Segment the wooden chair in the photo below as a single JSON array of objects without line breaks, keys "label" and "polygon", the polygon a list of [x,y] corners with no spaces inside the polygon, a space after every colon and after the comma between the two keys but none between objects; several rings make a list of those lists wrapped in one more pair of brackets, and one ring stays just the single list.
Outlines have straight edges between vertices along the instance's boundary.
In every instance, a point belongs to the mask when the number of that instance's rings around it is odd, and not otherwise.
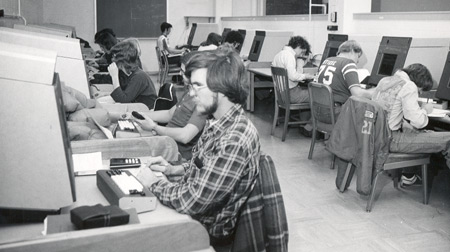
[{"label": "wooden chair", "polygon": [[168,61],[168,55],[164,52],[159,49],[159,47],[155,47],[157,57],[159,66],[159,82],[160,84],[164,84],[166,82],[166,78],[169,76],[174,76],[181,75],[181,69],[178,65],[174,64],[169,64]]},{"label": "wooden chair", "polygon": [[[311,115],[311,119],[313,127],[313,132],[308,159],[312,159],[315,144],[316,140],[316,136],[318,131],[328,134],[331,133],[336,120],[336,117],[334,111],[334,101],[332,92],[331,88],[327,85],[315,82],[310,82],[308,86],[310,101]],[[335,157],[333,154],[331,169],[334,169]],[[330,116],[324,119],[324,115],[328,115]]]},{"label": "wooden chair", "polygon": [[[422,171],[423,193],[423,203],[428,205],[428,187],[427,168],[430,161],[430,154],[400,153],[386,153],[387,156],[383,166],[378,168],[372,167],[372,163],[361,162],[362,166],[357,168],[362,172],[370,172],[371,176],[371,181],[369,198],[367,203],[366,210],[368,213],[372,210],[377,182],[379,175],[385,171],[389,171],[393,170],[394,183],[394,187],[398,188],[398,181],[401,173],[401,169],[413,166],[421,166]],[[339,191],[343,192],[347,186],[348,186],[354,171],[354,167],[350,161],[346,168],[344,177],[339,187]],[[363,98],[351,97],[344,106],[336,126],[343,120],[345,120],[343,114],[348,102],[356,101],[360,103],[371,104],[377,107],[378,111],[383,109],[375,102]],[[374,119],[379,127],[388,127],[386,119],[377,115]],[[367,127],[366,135],[372,134],[376,134],[373,128],[375,127]],[[365,113],[364,117],[369,118],[365,115],[369,115],[368,111],[364,109],[365,110],[358,110],[362,113]],[[368,141],[362,140],[359,144],[375,144]],[[382,135],[375,135],[376,139]],[[361,131],[366,127],[363,124]],[[366,146],[359,146],[360,148],[364,148]],[[375,155],[381,153],[373,153]],[[370,163],[370,167],[366,166]],[[369,146],[369,149],[374,149]],[[389,141],[387,138],[385,141]]]},{"label": "wooden chair", "polygon": [[282,137],[282,141],[285,141],[286,134],[288,125],[296,125],[307,124],[309,121],[289,121],[290,117],[291,110],[306,110],[310,108],[309,102],[295,104],[291,104],[290,100],[289,89],[289,84],[287,72],[285,68],[275,67],[271,67],[272,76],[273,80],[275,97],[275,109],[273,123],[271,133],[273,136],[275,128],[278,123],[280,118],[278,118],[280,108],[285,109],[284,123]]}]

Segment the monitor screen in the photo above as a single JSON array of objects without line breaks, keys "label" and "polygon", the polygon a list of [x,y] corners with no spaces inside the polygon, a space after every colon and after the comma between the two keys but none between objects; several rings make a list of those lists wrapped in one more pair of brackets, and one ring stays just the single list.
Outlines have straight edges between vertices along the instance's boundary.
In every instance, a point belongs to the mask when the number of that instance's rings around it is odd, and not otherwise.
[{"label": "monitor screen", "polygon": [[333,57],[337,56],[338,49],[341,44],[348,40],[348,35],[340,34],[329,34],[328,39],[326,43],[322,57],[319,65],[321,65],[325,59],[330,58],[328,57]]},{"label": "monitor screen", "polygon": [[252,53],[255,54],[257,54],[258,53],[261,42],[262,41],[256,40],[255,41],[255,42]]},{"label": "monitor screen", "polygon": [[368,85],[376,86],[381,79],[387,76],[391,76],[398,69],[403,68],[411,43],[412,39],[411,37],[391,37],[383,36],[380,43],[370,76]]},{"label": "monitor screen", "polygon": [[331,47],[329,51],[327,59],[329,57],[333,57],[337,56],[337,53],[339,48],[335,47]]},{"label": "monitor screen", "polygon": [[440,99],[450,101],[450,50],[447,55],[446,61],[445,61],[443,70],[439,83],[435,96]]},{"label": "monitor screen", "polygon": [[382,57],[382,58],[379,69],[378,74],[387,76],[391,76],[393,74],[394,68],[397,58],[397,54],[384,53]]}]

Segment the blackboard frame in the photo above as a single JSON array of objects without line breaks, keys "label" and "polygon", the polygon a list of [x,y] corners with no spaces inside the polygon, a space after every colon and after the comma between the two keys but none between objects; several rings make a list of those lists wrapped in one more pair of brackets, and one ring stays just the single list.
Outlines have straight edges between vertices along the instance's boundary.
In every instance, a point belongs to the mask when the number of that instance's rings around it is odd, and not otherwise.
[{"label": "blackboard frame", "polygon": [[96,0],[97,32],[105,28],[110,28],[115,32],[117,37],[122,38],[134,37],[137,38],[156,38],[161,35],[160,26],[161,23],[167,20],[167,1],[155,0]]}]

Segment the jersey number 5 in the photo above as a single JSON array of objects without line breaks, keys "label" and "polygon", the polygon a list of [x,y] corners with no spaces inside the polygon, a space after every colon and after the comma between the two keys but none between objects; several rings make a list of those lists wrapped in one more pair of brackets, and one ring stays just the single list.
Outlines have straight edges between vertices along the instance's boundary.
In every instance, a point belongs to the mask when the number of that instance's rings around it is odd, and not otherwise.
[{"label": "jersey number 5", "polygon": [[323,79],[323,84],[330,85],[331,85],[334,73],[337,67],[331,66],[322,65],[319,70],[319,76],[321,76],[322,72],[324,72]]}]

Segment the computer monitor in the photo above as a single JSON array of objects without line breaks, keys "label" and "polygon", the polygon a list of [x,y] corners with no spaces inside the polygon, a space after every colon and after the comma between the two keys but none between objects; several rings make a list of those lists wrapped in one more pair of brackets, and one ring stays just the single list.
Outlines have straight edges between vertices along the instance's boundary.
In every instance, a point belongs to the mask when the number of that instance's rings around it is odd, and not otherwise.
[{"label": "computer monitor", "polygon": [[328,38],[322,57],[320,64],[321,65],[325,59],[336,56],[340,45],[344,42],[348,40],[348,35],[342,34],[328,34]]},{"label": "computer monitor", "polygon": [[193,23],[190,32],[187,43],[189,46],[198,47],[202,42],[206,41],[207,37],[208,37],[209,33],[213,32],[217,33],[218,31],[218,24],[214,23]]},{"label": "computer monitor", "polygon": [[57,61],[55,70],[59,75],[60,79],[64,84],[77,90],[90,97],[89,84],[85,63],[81,50],[81,46],[78,39],[62,37],[43,33],[0,27],[0,42],[11,43],[19,45],[33,47],[46,50],[57,51]]},{"label": "computer monitor", "polygon": [[248,59],[251,61],[266,62],[271,62],[276,54],[288,43],[290,38],[294,33],[291,31],[279,31],[271,30],[273,31],[267,30],[265,31],[257,30],[254,38]]},{"label": "computer monitor", "polygon": [[44,23],[40,25],[42,26],[55,29],[56,30],[58,30],[67,31],[71,33],[71,37],[74,38],[76,38],[77,37],[76,32],[76,28],[73,26],[59,24],[53,23]]},{"label": "computer monitor", "polygon": [[244,41],[243,41],[240,52],[241,57],[246,58],[249,56],[253,41],[256,34],[256,30],[252,29],[248,29],[244,30],[239,30],[239,31],[242,35],[245,30],[245,32]]},{"label": "computer monitor", "polygon": [[222,35],[222,39],[225,39],[227,35],[232,29],[230,28],[224,28],[221,37]]},{"label": "computer monitor", "polygon": [[389,37],[383,36],[378,50],[369,80],[368,85],[377,85],[379,81],[383,78],[387,76],[391,76],[398,69],[403,68],[412,41],[412,37]]},{"label": "computer monitor", "polygon": [[437,90],[435,94],[435,97],[439,99],[450,101],[450,50],[447,54],[447,57],[445,61],[442,73]]},{"label": "computer monitor", "polygon": [[42,221],[42,219],[33,219],[43,212],[57,212],[60,208],[70,206],[76,199],[72,154],[66,122],[61,87],[58,76],[54,71],[57,58],[56,52],[21,46],[0,42],[0,70],[0,85],[3,89],[0,93],[0,113],[2,129],[0,133],[0,165],[2,172],[0,179],[0,222],[28,221],[28,219],[20,220],[13,218],[9,219],[11,213],[15,211],[23,211],[27,213],[33,213],[31,220]]}]

